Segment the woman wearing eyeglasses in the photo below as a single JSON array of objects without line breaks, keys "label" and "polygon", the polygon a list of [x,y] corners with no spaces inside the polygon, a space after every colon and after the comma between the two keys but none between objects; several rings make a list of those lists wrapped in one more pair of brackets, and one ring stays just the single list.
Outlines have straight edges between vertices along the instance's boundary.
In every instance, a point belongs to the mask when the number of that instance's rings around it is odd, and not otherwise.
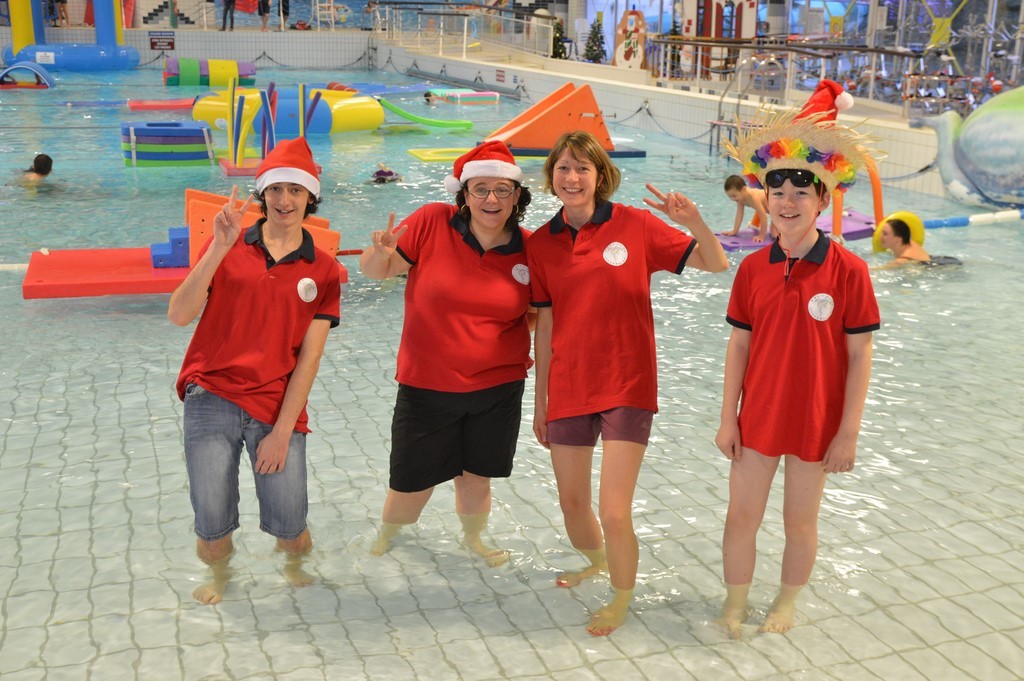
[{"label": "woman wearing eyeglasses", "polygon": [[723,566],[727,594],[720,622],[730,635],[738,638],[747,616],[747,602],[756,560],[756,537],[764,514],[773,478],[785,456],[783,513],[785,537],[780,590],[760,631],[782,633],[794,626],[797,594],[810,578],[817,551],[819,507],[828,473],[849,473],[854,467],[859,430],[870,374],[872,333],[881,323],[866,263],[816,228],[817,217],[829,204],[832,190],[850,187],[867,154],[856,134],[817,117],[799,118],[784,113],[743,135],[729,153],[743,164],[747,182],[766,191],[769,214],[779,235],[772,245],[746,256],[737,270],[726,317],[733,327],[727,348],[721,420],[715,443],[730,462],[729,503],[723,541]]},{"label": "woman wearing eyeglasses", "polygon": [[[684,267],[720,273],[729,267],[723,248],[692,202],[677,191],[664,194],[648,184],[655,198],[644,201],[688,229],[692,235],[670,226],[650,212],[609,201],[620,183],[620,174],[598,140],[587,132],[570,132],[558,139],[544,166],[545,185],[562,203],[562,209],[531,237],[529,253],[532,300],[539,313],[535,338],[536,370],[535,434],[542,445],[549,447],[567,534],[573,546],[590,561],[585,570],[559,575],[557,586],[571,587],[607,568],[614,593],[611,602],[594,612],[587,629],[594,636],[608,635],[624,623],[632,599],[638,566],[639,548],[632,522],[632,499],[657,407],[657,368],[649,281],[654,271],[682,272]],[[598,520],[592,508],[591,472],[594,450],[599,434],[603,442]]]},{"label": "woman wearing eyeglasses", "polygon": [[370,553],[382,555],[403,526],[416,523],[435,486],[454,479],[457,512],[463,525],[465,545],[495,567],[507,561],[508,553],[485,544],[482,536],[491,506],[490,478],[510,476],[520,426],[522,397],[530,358],[529,274],[524,247],[529,232],[519,226],[532,195],[521,183],[522,171],[503,142],[485,142],[455,161],[453,174],[445,179],[445,188],[455,196],[455,205],[434,202],[421,207],[395,227],[393,213],[385,230],[372,232],[372,245],[361,255],[360,268],[368,277],[381,280],[407,272],[404,326],[397,359],[398,394],[393,417],[389,488],[384,504],[380,531]]}]

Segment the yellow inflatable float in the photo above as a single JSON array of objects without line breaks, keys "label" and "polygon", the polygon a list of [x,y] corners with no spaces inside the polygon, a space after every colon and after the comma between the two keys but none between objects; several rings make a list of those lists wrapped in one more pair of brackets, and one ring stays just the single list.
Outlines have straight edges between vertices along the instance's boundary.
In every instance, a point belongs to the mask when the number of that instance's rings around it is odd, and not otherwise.
[{"label": "yellow inflatable float", "polygon": [[[328,134],[353,131],[374,130],[384,123],[384,111],[380,103],[372,97],[354,96],[354,92],[321,88],[281,87],[276,90],[275,132],[278,138],[287,139],[299,136],[301,130],[313,134]],[[196,101],[192,114],[194,120],[207,122],[213,127],[223,129],[231,124],[232,96],[230,90],[211,94]],[[261,105],[260,91],[256,89],[236,88],[234,92],[235,103],[240,96],[244,99],[243,110],[247,119],[254,122],[257,130],[262,130],[262,116],[255,116]],[[299,120],[300,111],[308,111],[318,94],[319,100],[308,123]],[[299,90],[303,90],[304,106],[299,106]]]}]

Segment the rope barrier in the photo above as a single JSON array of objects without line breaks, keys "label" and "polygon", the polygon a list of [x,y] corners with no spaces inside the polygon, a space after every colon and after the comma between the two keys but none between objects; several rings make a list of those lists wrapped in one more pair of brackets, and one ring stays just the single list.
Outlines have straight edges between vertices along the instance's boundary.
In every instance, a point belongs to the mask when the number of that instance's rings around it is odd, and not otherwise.
[{"label": "rope barrier", "polygon": [[665,134],[676,139],[683,141],[697,141],[711,133],[710,129],[694,137],[682,137],[673,133],[668,130],[659,122],[650,109],[649,104],[645,102],[634,112],[625,118],[609,121],[614,124],[624,124],[638,115],[645,112],[658,129]]}]

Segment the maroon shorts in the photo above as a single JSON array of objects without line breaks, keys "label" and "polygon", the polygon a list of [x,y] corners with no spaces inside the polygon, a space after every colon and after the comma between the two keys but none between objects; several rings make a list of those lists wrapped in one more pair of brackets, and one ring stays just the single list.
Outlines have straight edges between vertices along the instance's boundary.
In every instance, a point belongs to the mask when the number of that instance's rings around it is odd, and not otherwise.
[{"label": "maroon shorts", "polygon": [[548,422],[547,436],[550,443],[567,446],[596,446],[599,433],[603,441],[614,440],[628,441],[648,445],[654,413],[648,410],[631,407],[617,407],[598,413],[569,417]]}]

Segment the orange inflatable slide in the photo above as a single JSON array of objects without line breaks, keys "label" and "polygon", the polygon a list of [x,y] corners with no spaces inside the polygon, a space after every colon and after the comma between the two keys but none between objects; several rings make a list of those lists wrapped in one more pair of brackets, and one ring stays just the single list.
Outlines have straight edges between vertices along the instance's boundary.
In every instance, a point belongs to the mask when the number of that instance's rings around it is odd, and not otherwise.
[{"label": "orange inflatable slide", "polygon": [[486,140],[503,140],[517,156],[545,156],[564,132],[580,130],[592,133],[611,157],[646,157],[646,152],[637,149],[615,148],[590,85],[578,86],[568,82],[489,135]]}]

